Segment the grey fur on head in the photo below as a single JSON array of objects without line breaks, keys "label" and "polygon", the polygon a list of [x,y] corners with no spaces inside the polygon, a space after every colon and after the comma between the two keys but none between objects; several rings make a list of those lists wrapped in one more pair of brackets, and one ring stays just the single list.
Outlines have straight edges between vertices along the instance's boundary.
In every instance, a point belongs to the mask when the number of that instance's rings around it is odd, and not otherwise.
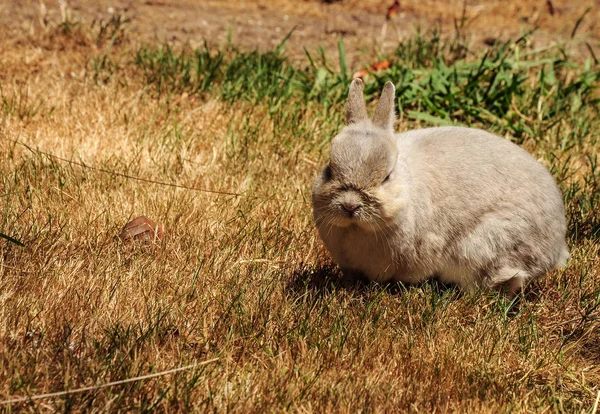
[{"label": "grey fur on head", "polygon": [[500,288],[512,296],[522,289],[528,281],[566,263],[569,254],[565,243],[566,225],[561,195],[550,173],[527,152],[509,141],[481,130],[458,127],[429,128],[398,134],[393,133],[395,88],[391,82],[386,83],[372,121],[368,117],[364,100],[362,80],[357,79],[351,83],[346,111],[347,126],[333,139],[329,164],[316,179],[312,195],[314,219],[323,242],[345,274],[360,275],[375,281],[418,282],[435,275],[445,282],[455,283],[469,291],[479,287]]}]

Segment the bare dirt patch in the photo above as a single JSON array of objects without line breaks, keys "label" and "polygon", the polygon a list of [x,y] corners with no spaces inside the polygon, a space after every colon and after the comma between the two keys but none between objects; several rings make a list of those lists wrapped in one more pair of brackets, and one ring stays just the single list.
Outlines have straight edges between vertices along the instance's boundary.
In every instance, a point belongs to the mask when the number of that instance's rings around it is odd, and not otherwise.
[{"label": "bare dirt patch", "polygon": [[531,40],[541,47],[561,41],[572,41],[580,55],[590,55],[589,50],[597,50],[600,37],[600,7],[597,1],[539,0],[528,2],[517,0],[463,0],[433,1],[403,0],[397,12],[389,20],[385,14],[394,1],[386,0],[346,0],[329,2],[321,0],[226,1],[220,0],[191,1],[150,0],[144,1],[120,0],[102,0],[98,1],[74,0],[66,2],[28,0],[17,2],[2,0],[0,4],[0,24],[14,33],[22,31],[34,32],[50,20],[70,19],[85,22],[108,19],[116,12],[129,18],[130,31],[142,40],[151,41],[189,42],[195,46],[205,41],[219,45],[231,42],[238,47],[268,49],[281,42],[287,33],[294,31],[287,45],[288,54],[294,59],[303,59],[305,48],[310,51],[321,45],[335,57],[337,39],[344,38],[350,65],[374,58],[379,53],[392,50],[398,41],[411,35],[419,28],[423,31],[439,28],[443,35],[453,36],[458,26],[470,45],[476,48],[490,42],[514,39],[527,32],[536,30]]}]

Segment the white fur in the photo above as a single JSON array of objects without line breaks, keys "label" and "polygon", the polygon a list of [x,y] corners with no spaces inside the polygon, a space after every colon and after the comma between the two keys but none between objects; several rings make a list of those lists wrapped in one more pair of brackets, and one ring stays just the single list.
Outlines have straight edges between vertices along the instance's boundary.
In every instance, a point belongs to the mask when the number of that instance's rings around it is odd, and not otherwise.
[{"label": "white fur", "polygon": [[[393,84],[386,84],[374,124],[366,117],[362,99],[362,84],[354,82],[347,111],[349,125],[334,139],[331,155],[331,174],[323,173],[317,178],[313,191],[313,210],[320,236],[334,259],[346,273],[359,273],[371,280],[417,282],[436,275],[444,281],[456,283],[468,291],[480,287],[504,287],[511,295],[522,289],[527,281],[566,263],[568,252],[565,241],[566,225],[561,195],[550,173],[527,152],[511,142],[481,130],[456,127],[427,128],[394,135],[386,113],[393,115]],[[351,218],[343,207],[349,200],[360,206]],[[392,176],[384,181],[391,168]]]}]

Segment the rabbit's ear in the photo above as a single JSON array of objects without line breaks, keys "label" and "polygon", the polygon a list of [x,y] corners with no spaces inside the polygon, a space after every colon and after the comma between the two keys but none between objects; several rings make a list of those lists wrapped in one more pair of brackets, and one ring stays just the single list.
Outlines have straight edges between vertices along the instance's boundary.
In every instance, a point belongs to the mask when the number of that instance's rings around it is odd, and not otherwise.
[{"label": "rabbit's ear", "polygon": [[361,79],[357,78],[351,83],[350,87],[348,100],[346,106],[346,119],[348,125],[356,123],[366,119],[368,119],[363,93],[363,83]]},{"label": "rabbit's ear", "polygon": [[373,118],[373,123],[374,125],[383,129],[393,131],[393,126],[395,118],[395,88],[392,82],[388,81],[384,86],[380,99]]}]

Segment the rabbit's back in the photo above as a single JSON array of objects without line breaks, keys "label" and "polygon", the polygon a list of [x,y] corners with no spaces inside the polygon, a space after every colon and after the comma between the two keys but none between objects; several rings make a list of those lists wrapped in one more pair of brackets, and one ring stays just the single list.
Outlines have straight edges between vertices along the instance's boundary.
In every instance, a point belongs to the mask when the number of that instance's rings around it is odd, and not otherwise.
[{"label": "rabbit's back", "polygon": [[397,135],[397,144],[403,161],[409,171],[414,185],[425,191],[434,205],[441,209],[445,208],[456,209],[466,212],[476,212],[501,203],[506,203],[529,211],[542,210],[551,215],[558,214],[564,222],[563,206],[561,195],[553,178],[546,168],[536,160],[526,151],[507,140],[482,130],[458,127],[440,127],[412,131]]},{"label": "rabbit's back", "polygon": [[526,268],[528,275],[534,277],[564,263],[567,255],[564,239],[566,230],[562,197],[551,174],[527,152],[509,141],[481,130],[456,127],[443,127],[411,131],[396,136],[402,160],[408,169],[411,180],[413,211],[417,225],[412,242],[419,246],[415,251],[417,264],[426,265],[429,258],[436,257],[438,265],[430,269],[449,281],[460,283],[465,274],[486,273],[493,266],[502,267],[507,260],[518,263],[520,269]]}]

